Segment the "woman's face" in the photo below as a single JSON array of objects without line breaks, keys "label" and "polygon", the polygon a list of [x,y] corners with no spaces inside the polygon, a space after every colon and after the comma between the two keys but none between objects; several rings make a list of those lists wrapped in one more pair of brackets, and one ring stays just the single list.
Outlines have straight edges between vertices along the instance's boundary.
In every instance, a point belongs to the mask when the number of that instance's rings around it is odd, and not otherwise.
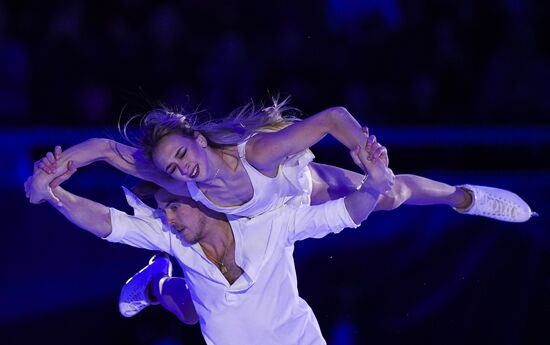
[{"label": "woman's face", "polygon": [[161,170],[165,172],[175,179],[186,182],[191,180],[196,181],[203,181],[208,179],[210,167],[206,152],[207,143],[204,137],[198,135],[194,138],[185,136],[178,134],[171,134],[162,138],[154,149],[152,157],[154,165]]}]

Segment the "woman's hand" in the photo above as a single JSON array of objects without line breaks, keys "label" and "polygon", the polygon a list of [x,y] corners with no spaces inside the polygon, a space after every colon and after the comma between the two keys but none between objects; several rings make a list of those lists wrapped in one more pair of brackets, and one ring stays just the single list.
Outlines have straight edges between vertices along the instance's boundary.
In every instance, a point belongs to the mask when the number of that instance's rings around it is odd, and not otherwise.
[{"label": "woman's hand", "polygon": [[383,159],[387,157],[387,149],[376,141],[376,137],[372,135],[368,136],[367,143],[364,148],[356,146],[350,153],[354,161],[368,176],[359,188],[359,190],[364,189],[371,189],[381,194],[388,193],[393,187],[395,181],[395,177],[391,169],[390,169],[384,164],[388,161]]},{"label": "woman's hand", "polygon": [[55,146],[54,153],[49,152],[41,159],[34,163],[34,174],[27,179],[24,184],[26,195],[30,202],[37,204],[49,200],[54,202],[60,206],[60,200],[53,194],[52,189],[55,188],[68,179],[76,172],[76,167],[73,161],[69,161],[64,169],[58,169],[57,162],[61,155],[62,151],[60,146]]}]

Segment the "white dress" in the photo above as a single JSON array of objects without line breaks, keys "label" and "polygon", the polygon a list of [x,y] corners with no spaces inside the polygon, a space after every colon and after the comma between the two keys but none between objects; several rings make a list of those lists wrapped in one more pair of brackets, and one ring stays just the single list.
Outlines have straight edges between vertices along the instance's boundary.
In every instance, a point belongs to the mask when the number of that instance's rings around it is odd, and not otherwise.
[{"label": "white dress", "polygon": [[313,154],[310,150],[306,150],[288,157],[282,162],[275,177],[269,177],[264,175],[256,169],[246,160],[245,153],[245,148],[247,141],[238,145],[239,158],[249,177],[254,191],[251,199],[242,205],[232,206],[224,206],[216,205],[206,197],[193,181],[187,183],[192,198],[213,210],[230,215],[252,217],[278,208],[285,204],[300,205],[309,205],[311,200],[312,184],[312,177],[308,165],[314,158]]}]

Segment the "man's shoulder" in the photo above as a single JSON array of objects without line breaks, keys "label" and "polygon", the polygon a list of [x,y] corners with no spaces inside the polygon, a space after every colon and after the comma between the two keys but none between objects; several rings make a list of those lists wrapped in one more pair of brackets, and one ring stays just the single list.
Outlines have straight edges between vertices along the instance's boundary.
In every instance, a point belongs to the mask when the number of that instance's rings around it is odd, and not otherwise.
[{"label": "man's shoulder", "polygon": [[298,206],[288,205],[284,205],[276,209],[251,217],[245,217],[227,216],[233,230],[238,229],[243,232],[269,231],[274,228],[280,228],[285,226],[294,215],[298,209]]}]

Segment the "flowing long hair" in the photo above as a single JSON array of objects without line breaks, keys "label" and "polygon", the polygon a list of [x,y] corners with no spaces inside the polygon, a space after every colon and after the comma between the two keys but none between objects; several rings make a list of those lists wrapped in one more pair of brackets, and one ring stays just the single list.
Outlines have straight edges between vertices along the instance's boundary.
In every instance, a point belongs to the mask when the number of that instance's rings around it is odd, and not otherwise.
[{"label": "flowing long hair", "polygon": [[[160,108],[154,109],[143,115],[137,115],[130,118],[119,130],[124,138],[133,146],[141,148],[147,158],[151,159],[153,150],[161,139],[170,134],[178,134],[193,138],[200,132],[207,140],[209,146],[220,149],[239,144],[258,132],[270,132],[277,131],[299,121],[300,110],[288,105],[289,97],[280,102],[274,97],[271,106],[265,107],[261,104],[257,105],[252,101],[230,113],[227,117],[215,120],[201,120],[202,111],[183,113],[171,110],[164,106]],[[139,118],[140,131],[136,138],[130,138],[128,127]]]}]

